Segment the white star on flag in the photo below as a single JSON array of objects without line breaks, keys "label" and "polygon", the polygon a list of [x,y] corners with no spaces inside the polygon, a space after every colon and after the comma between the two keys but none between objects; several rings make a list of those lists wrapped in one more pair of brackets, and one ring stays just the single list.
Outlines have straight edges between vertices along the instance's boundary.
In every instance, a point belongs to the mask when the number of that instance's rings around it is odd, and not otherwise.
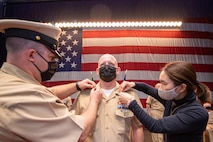
[{"label": "white star on flag", "polygon": [[58,60],[59,67],[57,70],[57,72],[64,71],[80,71],[81,69],[81,62],[82,44],[82,29],[76,29],[64,28],[59,39],[60,46],[59,44],[58,50],[60,54],[62,57],[62,59]]}]

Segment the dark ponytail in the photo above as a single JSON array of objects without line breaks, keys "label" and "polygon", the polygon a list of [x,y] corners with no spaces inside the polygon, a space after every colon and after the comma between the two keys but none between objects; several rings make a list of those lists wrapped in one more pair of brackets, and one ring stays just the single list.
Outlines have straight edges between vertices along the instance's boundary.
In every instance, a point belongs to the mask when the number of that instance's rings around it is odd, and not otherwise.
[{"label": "dark ponytail", "polygon": [[195,89],[196,94],[197,98],[202,105],[205,103],[210,103],[210,105],[212,101],[211,100],[211,92],[208,86],[203,83],[201,83],[197,82]]}]

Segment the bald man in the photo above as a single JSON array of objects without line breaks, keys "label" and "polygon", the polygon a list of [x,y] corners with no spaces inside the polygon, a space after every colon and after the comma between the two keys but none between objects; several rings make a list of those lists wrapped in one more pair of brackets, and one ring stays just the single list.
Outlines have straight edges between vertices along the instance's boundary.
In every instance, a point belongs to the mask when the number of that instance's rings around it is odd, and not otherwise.
[{"label": "bald man", "polygon": [[[142,125],[130,110],[125,107],[125,105],[119,103],[118,97],[116,94],[119,90],[119,85],[116,79],[117,75],[119,74],[121,70],[115,57],[110,54],[104,54],[99,58],[97,67],[96,72],[100,79],[96,86],[100,87],[103,93],[103,98],[98,109],[96,121],[94,127],[89,135],[85,141],[86,142],[106,142],[104,141],[113,142],[144,142],[143,129]],[[90,89],[86,89],[88,90],[81,91],[74,103],[72,109],[76,111],[77,114],[82,114],[86,109],[90,99],[88,96]],[[132,89],[128,92],[135,97],[138,103],[142,106],[140,101],[136,93]]]}]

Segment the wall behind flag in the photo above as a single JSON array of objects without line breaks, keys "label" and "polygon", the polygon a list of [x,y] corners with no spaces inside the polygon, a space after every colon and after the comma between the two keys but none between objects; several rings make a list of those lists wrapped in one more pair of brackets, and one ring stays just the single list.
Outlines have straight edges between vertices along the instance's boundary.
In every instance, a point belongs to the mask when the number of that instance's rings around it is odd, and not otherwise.
[{"label": "wall behind flag", "polygon": [[175,20],[187,18],[198,18],[203,17],[207,18],[209,17],[213,18],[213,10],[212,8],[213,4],[213,0],[188,0],[184,1],[158,0],[124,0],[120,1],[110,0],[72,0],[70,1],[38,2],[38,0],[34,0],[34,2],[27,0],[24,3],[20,1],[12,2],[14,0],[10,0],[6,5],[6,11],[3,17],[13,17],[32,20],[48,22],[75,21],[97,21],[104,20],[111,21],[134,20],[132,21],[141,20]]},{"label": "wall behind flag", "polygon": [[[208,85],[213,93],[213,23],[204,23],[196,21],[197,22],[185,22],[180,29],[125,29],[95,29],[76,28],[72,29],[68,28],[64,28],[60,39],[59,51],[64,58],[65,59],[59,61],[59,69],[57,72],[49,82],[44,82],[44,85],[49,86],[81,80],[87,78],[91,78],[91,71],[93,74],[93,78],[96,83],[99,79],[95,72],[97,66],[97,62],[100,56],[106,53],[113,54],[117,59],[122,70],[120,74],[117,78],[120,83],[123,79],[126,68],[128,71],[126,78],[127,80],[132,81],[145,82],[153,86],[158,82],[159,70],[168,62],[180,60],[192,63],[197,73],[198,81],[202,82]],[[145,107],[145,102],[147,95],[140,93],[139,94],[144,107]]]}]

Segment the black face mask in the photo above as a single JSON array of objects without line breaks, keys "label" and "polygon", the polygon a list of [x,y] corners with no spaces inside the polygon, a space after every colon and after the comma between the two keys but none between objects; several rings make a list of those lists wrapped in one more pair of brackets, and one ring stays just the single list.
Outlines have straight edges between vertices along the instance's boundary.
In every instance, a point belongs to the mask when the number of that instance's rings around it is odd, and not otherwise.
[{"label": "black face mask", "polygon": [[48,64],[48,69],[46,71],[42,72],[41,71],[41,75],[42,81],[45,81],[50,80],[55,73],[57,68],[58,68],[58,63],[56,62],[47,62]]},{"label": "black face mask", "polygon": [[48,64],[48,69],[45,71],[43,72],[37,67],[38,66],[33,63],[38,70],[39,70],[41,75],[42,81],[45,81],[50,80],[55,73],[57,68],[58,68],[58,63],[56,62],[49,62],[43,57],[38,53],[38,56],[39,54],[41,58],[42,57]]},{"label": "black face mask", "polygon": [[106,65],[102,66],[99,70],[99,75],[102,80],[106,82],[109,82],[116,78],[116,68],[112,66],[108,65]]}]

